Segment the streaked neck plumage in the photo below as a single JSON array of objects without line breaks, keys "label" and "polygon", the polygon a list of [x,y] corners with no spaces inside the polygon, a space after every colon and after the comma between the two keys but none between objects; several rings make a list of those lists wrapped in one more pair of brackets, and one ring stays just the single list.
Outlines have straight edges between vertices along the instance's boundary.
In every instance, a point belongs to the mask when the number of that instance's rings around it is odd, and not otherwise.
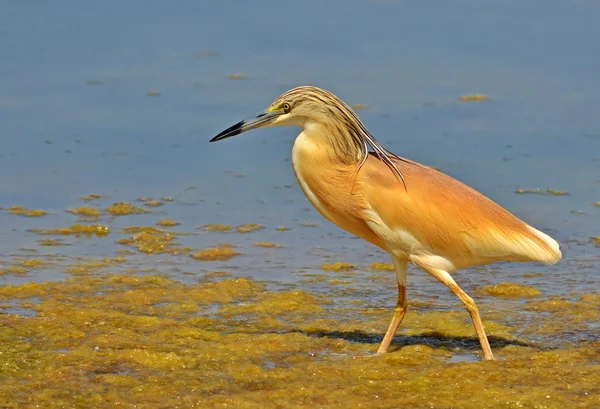
[{"label": "streaked neck plumage", "polygon": [[366,148],[363,147],[360,138],[357,134],[353,135],[351,134],[358,131],[351,128],[340,127],[335,120],[315,121],[307,120],[301,125],[302,129],[301,135],[320,147],[322,149],[328,152],[333,162],[334,161],[348,166],[353,165],[358,166],[363,160]]}]

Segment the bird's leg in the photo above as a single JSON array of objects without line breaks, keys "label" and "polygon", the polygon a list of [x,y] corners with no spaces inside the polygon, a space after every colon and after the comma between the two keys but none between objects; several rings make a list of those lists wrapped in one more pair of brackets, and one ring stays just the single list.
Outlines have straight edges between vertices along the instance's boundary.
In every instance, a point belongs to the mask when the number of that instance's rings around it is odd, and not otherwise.
[{"label": "bird's leg", "polygon": [[377,354],[385,353],[389,347],[399,326],[403,319],[406,312],[407,303],[406,300],[406,287],[407,265],[407,261],[405,260],[397,259],[394,255],[393,259],[398,285],[398,299],[392,320],[384,337],[378,349]]},{"label": "bird's leg", "polygon": [[487,336],[485,332],[477,305],[471,297],[467,294],[454,282],[451,284],[447,285],[461,300],[464,304],[471,317],[481,345],[485,360],[494,360],[494,358]]},{"label": "bird's leg", "polygon": [[455,283],[448,285],[448,286],[461,300],[464,304],[471,317],[481,345],[485,360],[494,360],[494,358],[487,336],[484,329],[478,308],[473,299],[467,294]]},{"label": "bird's leg", "polygon": [[460,288],[448,272],[433,268],[420,260],[416,257],[411,257],[411,260],[417,265],[431,274],[443,283],[455,293],[461,300],[465,306],[471,317],[482,348],[485,360],[494,360],[494,358],[487,336],[484,329],[477,305],[471,297]]}]

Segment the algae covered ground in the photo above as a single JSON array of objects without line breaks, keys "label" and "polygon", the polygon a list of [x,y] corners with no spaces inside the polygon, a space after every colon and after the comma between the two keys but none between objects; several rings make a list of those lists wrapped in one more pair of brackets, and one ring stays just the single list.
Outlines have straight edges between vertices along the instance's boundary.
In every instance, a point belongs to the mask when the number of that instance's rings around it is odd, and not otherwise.
[{"label": "algae covered ground", "polygon": [[[296,282],[281,283],[249,276],[227,262],[247,259],[253,253],[267,265],[270,259],[262,251],[281,252],[287,249],[285,233],[259,224],[186,226],[165,217],[128,202],[113,203],[107,198],[89,203],[93,219],[59,227],[29,228],[31,245],[1,260],[0,273],[7,283],[19,279],[21,283],[0,285],[0,407],[15,408],[55,407],[224,408],[362,407],[467,408],[532,408],[597,407],[600,403],[600,341],[597,336],[600,294],[582,291],[559,295],[540,291],[534,284],[544,273],[525,273],[521,283],[501,281],[474,286],[473,295],[478,299],[497,362],[481,362],[478,343],[467,312],[439,286],[436,294],[409,296],[409,311],[388,354],[378,356],[374,354],[391,317],[394,293],[393,268],[385,258],[362,265],[333,259],[302,270]],[[98,240],[107,243],[105,258],[75,255]],[[147,217],[154,225],[128,225],[128,217]],[[211,237],[212,245],[206,248],[194,248],[198,236]],[[279,236],[282,242],[260,241],[264,232]],[[43,281],[43,271],[60,274],[59,280]],[[6,211],[14,217],[31,217],[11,207]],[[478,269],[470,273],[483,276],[494,271]],[[179,274],[167,273],[175,265],[180,265]],[[67,218],[82,215],[70,208]],[[167,264],[157,263],[157,257],[167,257]],[[62,215],[53,224],[65,222]]]},{"label": "algae covered ground", "polygon": [[[145,407],[259,408],[304,407],[340,408],[345,407],[394,407],[400,402],[407,407],[481,408],[494,407],[555,408],[592,408],[600,405],[600,340],[582,341],[562,347],[537,346],[511,336],[513,329],[496,321],[485,322],[498,360],[494,362],[452,362],[457,351],[477,350],[473,331],[462,310],[442,312],[416,307],[410,312],[391,352],[381,356],[373,355],[390,312],[384,309],[334,305],[305,290],[269,291],[260,283],[241,278],[207,279],[195,284],[186,284],[158,275],[109,275],[72,278],[61,282],[1,287],[0,303],[22,312],[0,314],[0,400],[8,407]],[[527,328],[533,334],[558,337],[598,320],[600,296],[584,295],[575,303],[553,299],[527,304],[528,309],[535,310],[538,322]]]}]

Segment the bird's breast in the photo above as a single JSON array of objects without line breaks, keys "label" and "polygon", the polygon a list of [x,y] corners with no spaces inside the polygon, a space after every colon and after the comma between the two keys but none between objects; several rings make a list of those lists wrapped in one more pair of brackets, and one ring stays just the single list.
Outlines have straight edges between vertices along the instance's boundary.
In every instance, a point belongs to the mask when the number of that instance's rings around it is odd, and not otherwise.
[{"label": "bird's breast", "polygon": [[302,133],[297,138],[292,151],[292,162],[293,168],[302,190],[313,206],[327,219],[337,224],[340,218],[339,203],[344,201],[346,195],[343,188],[343,185],[337,184],[330,179],[330,174],[335,172],[332,168],[336,166],[326,159],[320,150],[319,144],[310,140],[310,138]]},{"label": "bird's breast", "polygon": [[301,188],[308,199],[321,215],[343,229],[380,247],[385,249],[385,244],[367,225],[362,216],[368,204],[357,185],[355,185],[356,177],[355,168],[340,163],[327,151],[327,147],[312,140],[306,134],[300,134],[296,140],[292,153],[292,164]]}]

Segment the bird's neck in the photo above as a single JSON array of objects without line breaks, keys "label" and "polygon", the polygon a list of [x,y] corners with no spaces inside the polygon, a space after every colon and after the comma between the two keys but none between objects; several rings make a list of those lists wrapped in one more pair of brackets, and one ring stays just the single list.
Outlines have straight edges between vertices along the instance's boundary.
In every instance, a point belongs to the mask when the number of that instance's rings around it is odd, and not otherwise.
[{"label": "bird's neck", "polygon": [[362,141],[357,131],[351,128],[337,125],[333,122],[325,122],[321,123],[311,122],[305,122],[302,127],[303,129],[301,136],[307,139],[321,150],[323,150],[322,154],[327,155],[332,162],[336,162],[345,165],[354,165],[358,166],[363,160],[365,154]]}]

